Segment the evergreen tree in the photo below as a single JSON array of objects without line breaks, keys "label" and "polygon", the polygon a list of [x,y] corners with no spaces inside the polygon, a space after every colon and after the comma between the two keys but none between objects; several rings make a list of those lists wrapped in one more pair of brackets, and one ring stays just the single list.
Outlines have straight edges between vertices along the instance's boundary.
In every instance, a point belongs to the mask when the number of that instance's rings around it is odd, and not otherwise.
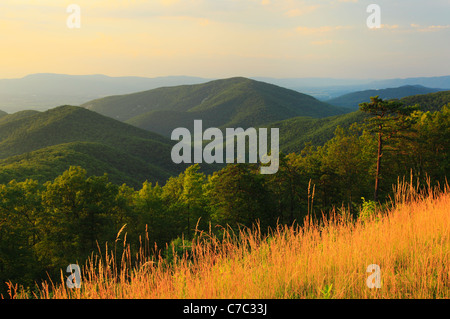
[{"label": "evergreen tree", "polygon": [[409,106],[405,106],[397,100],[384,101],[379,96],[371,97],[371,103],[360,103],[360,110],[371,115],[371,118],[366,119],[368,129],[376,135],[378,144],[377,151],[377,155],[374,196],[374,201],[378,201],[381,171],[381,162],[385,143],[391,138],[408,128],[411,124],[409,116],[416,107]]}]

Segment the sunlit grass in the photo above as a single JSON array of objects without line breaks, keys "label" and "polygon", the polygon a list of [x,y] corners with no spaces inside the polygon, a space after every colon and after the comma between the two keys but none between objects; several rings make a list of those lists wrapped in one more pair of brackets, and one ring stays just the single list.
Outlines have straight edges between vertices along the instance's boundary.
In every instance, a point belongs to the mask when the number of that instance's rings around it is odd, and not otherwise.
[{"label": "sunlit grass", "polygon": [[[230,298],[419,298],[450,298],[450,194],[447,186],[443,192],[428,189],[420,192],[410,184],[401,184],[395,191],[395,195],[388,207],[374,213],[364,220],[353,220],[344,212],[332,212],[329,217],[319,221],[306,219],[304,227],[283,226],[263,236],[259,228],[245,229],[236,234],[228,230],[219,238],[207,233],[200,233],[192,242],[192,252],[169,263],[161,257],[148,259],[143,251],[132,257],[122,233],[114,245],[122,245],[126,248],[118,261],[110,246],[101,257],[94,255],[83,269],[81,289],[70,289],[65,286],[66,275],[62,275],[60,283],[46,282],[34,297],[43,298]],[[369,275],[366,270],[371,263],[381,266],[381,288],[368,288],[366,281]],[[30,297],[18,288],[11,287],[11,296],[18,298]]]}]

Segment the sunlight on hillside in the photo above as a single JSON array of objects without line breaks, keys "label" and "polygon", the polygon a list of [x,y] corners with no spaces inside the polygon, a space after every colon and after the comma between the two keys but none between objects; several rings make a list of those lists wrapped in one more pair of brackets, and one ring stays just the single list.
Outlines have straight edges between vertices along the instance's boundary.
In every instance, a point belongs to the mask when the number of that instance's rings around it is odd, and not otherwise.
[{"label": "sunlight on hillside", "polygon": [[[365,219],[351,220],[344,211],[335,212],[333,218],[320,222],[307,220],[304,227],[281,227],[267,236],[263,237],[257,227],[243,230],[238,235],[225,231],[222,239],[205,233],[199,234],[192,242],[192,250],[188,249],[182,258],[166,259],[144,259],[144,247],[134,266],[134,259],[126,249],[122,256],[115,256],[113,244],[108,245],[108,253],[103,252],[101,258],[95,257],[82,269],[82,289],[68,289],[64,283],[45,283],[37,298],[250,298],[450,298],[450,194],[447,186],[444,192],[430,190],[419,192],[409,184],[396,189],[396,195],[384,210],[374,211]],[[365,271],[370,264],[380,265],[381,275],[381,288],[368,288],[366,282],[370,274]],[[10,293],[14,298],[30,298],[16,286],[10,286]],[[118,233],[115,245],[126,245],[126,233]]]}]

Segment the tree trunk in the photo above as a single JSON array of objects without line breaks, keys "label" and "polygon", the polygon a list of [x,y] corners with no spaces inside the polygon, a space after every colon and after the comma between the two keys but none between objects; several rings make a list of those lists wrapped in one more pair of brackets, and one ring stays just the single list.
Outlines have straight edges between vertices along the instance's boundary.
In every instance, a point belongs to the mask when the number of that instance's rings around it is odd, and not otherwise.
[{"label": "tree trunk", "polygon": [[191,205],[188,205],[187,216],[187,239],[190,240],[190,208],[189,206]]},{"label": "tree trunk", "polygon": [[294,219],[294,184],[292,180],[290,182],[290,216],[290,223],[292,226]]},{"label": "tree trunk", "polygon": [[[378,134],[378,147],[377,162],[377,166],[375,182],[374,199],[375,202],[379,201],[378,200],[379,185],[380,171],[381,166],[382,148],[382,134],[380,131]],[[380,130],[381,132],[381,128],[380,126]]]}]

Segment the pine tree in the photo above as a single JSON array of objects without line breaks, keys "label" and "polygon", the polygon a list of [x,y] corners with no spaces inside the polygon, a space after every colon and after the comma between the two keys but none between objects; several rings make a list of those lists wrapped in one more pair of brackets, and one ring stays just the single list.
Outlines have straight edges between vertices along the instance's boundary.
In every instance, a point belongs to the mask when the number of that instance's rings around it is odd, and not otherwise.
[{"label": "pine tree", "polygon": [[397,100],[391,100],[385,101],[378,96],[372,97],[370,103],[360,103],[360,110],[371,115],[366,121],[369,131],[376,134],[378,143],[377,152],[377,158],[375,182],[374,197],[374,201],[378,201],[379,193],[379,188],[381,172],[381,161],[383,154],[383,149],[386,142],[391,138],[399,135],[399,133],[406,130],[411,124],[410,118],[408,116],[418,107],[414,106],[405,106]]}]

